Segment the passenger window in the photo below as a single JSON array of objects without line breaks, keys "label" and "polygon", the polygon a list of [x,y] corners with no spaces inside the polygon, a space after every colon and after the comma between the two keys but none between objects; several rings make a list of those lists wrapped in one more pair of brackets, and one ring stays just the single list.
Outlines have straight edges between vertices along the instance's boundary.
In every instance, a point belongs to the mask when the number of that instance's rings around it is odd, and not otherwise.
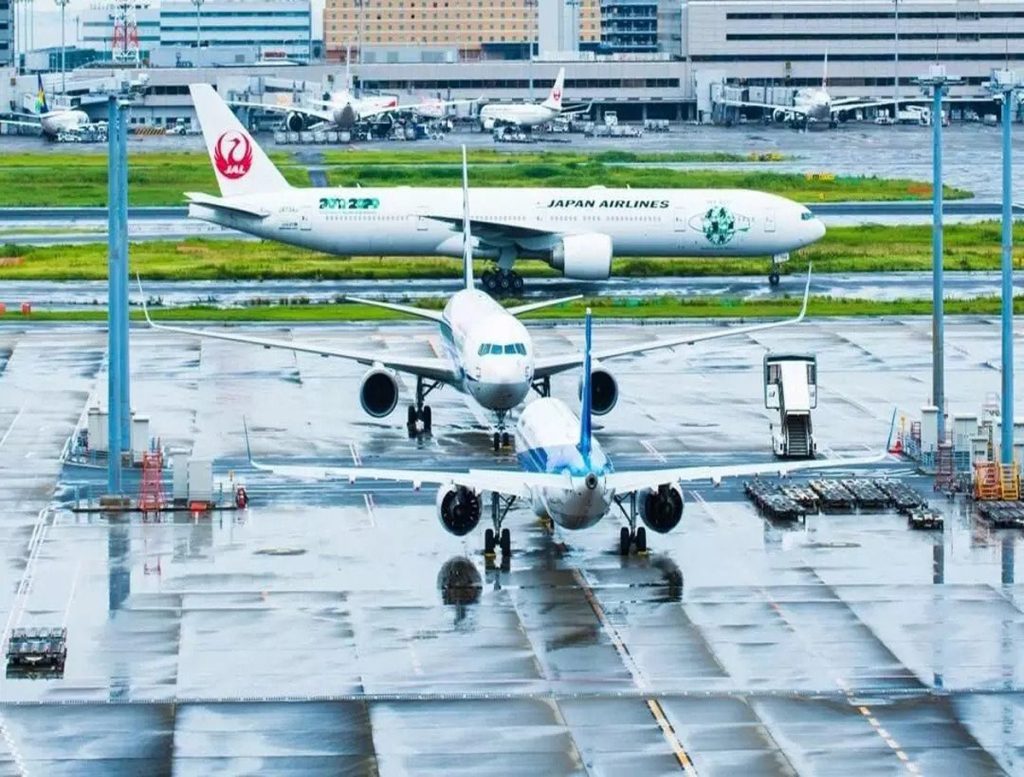
[{"label": "passenger window", "polygon": [[487,354],[490,349],[490,345],[485,343],[480,346],[478,351],[478,355],[482,356]]},{"label": "passenger window", "polygon": [[490,351],[491,355],[498,354],[502,354],[502,346],[496,344],[491,346]]}]

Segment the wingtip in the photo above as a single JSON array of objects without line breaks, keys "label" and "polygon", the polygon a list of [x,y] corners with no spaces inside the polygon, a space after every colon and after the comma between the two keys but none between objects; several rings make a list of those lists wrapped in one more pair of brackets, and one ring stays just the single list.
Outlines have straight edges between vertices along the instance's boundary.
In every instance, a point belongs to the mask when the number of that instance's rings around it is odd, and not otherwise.
[{"label": "wingtip", "polygon": [[141,307],[146,321],[148,325],[152,326],[154,325],[149,313],[144,291],[141,282],[140,274],[137,271],[136,276],[137,284],[140,294]]}]

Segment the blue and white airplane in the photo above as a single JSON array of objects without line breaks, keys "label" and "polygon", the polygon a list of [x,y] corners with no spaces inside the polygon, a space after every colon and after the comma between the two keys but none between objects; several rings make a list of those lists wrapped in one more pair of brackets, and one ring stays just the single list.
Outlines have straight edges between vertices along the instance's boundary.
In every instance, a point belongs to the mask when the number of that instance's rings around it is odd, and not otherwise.
[{"label": "blue and white airplane", "polygon": [[368,468],[319,468],[296,465],[264,465],[248,459],[257,469],[308,480],[346,479],[351,483],[361,479],[409,482],[417,489],[424,483],[439,484],[436,504],[441,524],[451,533],[460,537],[474,530],[480,521],[484,494],[491,491],[498,509],[492,509],[493,527],[485,530],[484,551],[491,555],[498,545],[506,558],[511,552],[510,531],[501,525],[513,503],[527,501],[538,516],[546,516],[563,529],[578,530],[593,527],[617,506],[629,524],[620,529],[620,551],[625,556],[634,545],[638,553],[647,549],[646,528],[637,526],[638,519],[656,533],[668,533],[680,523],[685,505],[681,481],[709,481],[718,485],[723,478],[874,464],[886,459],[888,446],[880,453],[868,457],[792,462],[768,462],[720,466],[696,466],[647,470],[616,471],[592,433],[591,314],[586,314],[581,415],[577,416],[562,400],[550,396],[539,398],[527,405],[516,422],[516,448],[521,470],[472,469],[464,471],[407,470]]}]

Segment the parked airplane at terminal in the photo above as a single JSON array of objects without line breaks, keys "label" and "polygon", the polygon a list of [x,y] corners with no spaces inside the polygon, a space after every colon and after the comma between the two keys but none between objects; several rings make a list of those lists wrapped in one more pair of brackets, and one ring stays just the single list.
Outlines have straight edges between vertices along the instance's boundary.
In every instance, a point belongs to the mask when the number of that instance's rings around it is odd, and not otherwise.
[{"label": "parked airplane at terminal", "polygon": [[[196,336],[343,358],[370,366],[360,386],[360,402],[365,412],[376,418],[388,417],[397,406],[399,395],[398,372],[416,376],[416,402],[408,407],[407,429],[412,437],[421,429],[430,434],[433,414],[424,399],[434,390],[446,385],[472,397],[481,407],[495,414],[497,429],[492,436],[495,450],[510,442],[506,426],[508,412],[523,402],[531,389],[548,397],[551,376],[578,367],[584,360],[579,352],[542,358],[536,355],[531,338],[516,316],[579,298],[572,297],[505,308],[488,295],[474,288],[472,219],[469,206],[468,171],[465,146],[463,150],[462,225],[464,288],[452,295],[442,312],[399,304],[355,298],[349,300],[437,322],[445,352],[444,358],[410,358],[366,351],[345,351],[300,345],[293,342],[155,324],[144,307],[148,323],[154,328]],[[796,318],[681,337],[652,340],[600,352],[595,356],[602,360],[730,336],[758,332],[801,321],[806,312],[810,280],[809,272],[801,311]],[[593,411],[603,416],[615,406],[618,396],[617,382],[606,368],[596,364],[592,379],[595,391]]]},{"label": "parked airplane at terminal", "polygon": [[[471,220],[475,256],[497,260],[497,269],[482,273],[483,289],[496,294],[522,292],[523,280],[512,268],[518,257],[540,258],[572,279],[601,280],[609,278],[613,256],[673,257],[678,256],[773,256],[769,282],[779,283],[778,264],[786,260],[789,252],[815,242],[825,234],[825,225],[804,206],[776,195],[741,189],[620,189],[592,188],[491,188]],[[189,216],[261,237],[340,255],[462,255],[462,216],[459,189],[450,187],[292,188],[210,85],[192,84],[190,89],[222,196],[189,192]]]},{"label": "parked airplane at terminal", "polygon": [[482,130],[488,131],[501,126],[521,128],[530,128],[549,122],[562,115],[589,111],[589,106],[569,110],[563,109],[562,101],[565,76],[565,69],[561,67],[547,98],[542,103],[494,103],[482,107],[478,116]]},{"label": "parked airplane at terminal", "polygon": [[105,129],[106,123],[94,124],[86,112],[76,109],[61,109],[51,110],[48,104],[42,80],[41,74],[38,78],[38,89],[35,105],[35,113],[15,113],[13,119],[0,118],[0,124],[40,128],[45,137],[56,139],[63,133],[77,134],[90,129]]},{"label": "parked airplane at terminal", "polygon": [[617,506],[629,524],[620,528],[619,551],[625,556],[633,546],[640,553],[647,549],[646,528],[637,526],[638,518],[655,533],[668,533],[683,519],[684,497],[680,482],[705,480],[718,484],[724,478],[872,464],[884,460],[888,446],[880,454],[859,458],[671,468],[634,471],[616,471],[592,433],[592,415],[595,411],[592,398],[600,392],[594,382],[590,310],[586,313],[582,387],[582,410],[579,417],[558,398],[544,397],[525,406],[516,426],[516,448],[521,471],[474,469],[462,471],[400,470],[356,467],[323,469],[294,465],[261,465],[248,458],[257,468],[292,477],[311,479],[383,480],[412,483],[417,489],[424,483],[440,485],[436,501],[441,524],[451,533],[462,537],[475,529],[481,520],[484,492],[492,492],[492,527],[485,530],[484,552],[492,555],[497,544],[506,558],[511,552],[510,531],[501,525],[510,508],[519,500],[530,505],[537,516],[547,516],[563,529],[578,530],[594,526]]}]

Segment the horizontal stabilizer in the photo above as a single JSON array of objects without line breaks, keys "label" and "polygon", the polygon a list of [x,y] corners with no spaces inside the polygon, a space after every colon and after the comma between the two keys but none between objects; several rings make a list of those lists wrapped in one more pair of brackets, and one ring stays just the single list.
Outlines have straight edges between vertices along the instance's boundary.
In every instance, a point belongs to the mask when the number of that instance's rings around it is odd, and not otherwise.
[{"label": "horizontal stabilizer", "polygon": [[557,299],[537,302],[525,304],[508,308],[507,312],[514,316],[519,316],[527,313],[546,308],[555,306],[582,299],[584,295],[575,295]]},{"label": "horizontal stabilizer", "polygon": [[249,205],[245,205],[225,199],[202,193],[188,192],[186,196],[190,204],[200,205],[223,211],[228,211],[263,219],[271,214],[268,210],[253,207]]},{"label": "horizontal stabilizer", "polygon": [[344,299],[349,302],[367,305],[433,321],[437,323],[443,322],[443,315],[438,311],[406,305],[362,298],[348,296]]}]

